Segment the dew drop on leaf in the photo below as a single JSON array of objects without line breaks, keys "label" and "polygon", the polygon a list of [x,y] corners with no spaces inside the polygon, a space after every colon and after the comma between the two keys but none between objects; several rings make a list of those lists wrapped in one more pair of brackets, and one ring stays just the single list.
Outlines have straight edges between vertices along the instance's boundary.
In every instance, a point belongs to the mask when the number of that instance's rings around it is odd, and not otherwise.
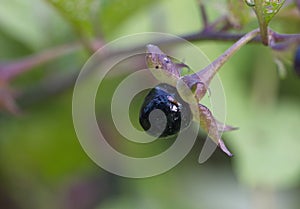
[{"label": "dew drop on leaf", "polygon": [[256,5],[255,4],[254,0],[245,0],[245,2],[248,6],[252,7]]}]

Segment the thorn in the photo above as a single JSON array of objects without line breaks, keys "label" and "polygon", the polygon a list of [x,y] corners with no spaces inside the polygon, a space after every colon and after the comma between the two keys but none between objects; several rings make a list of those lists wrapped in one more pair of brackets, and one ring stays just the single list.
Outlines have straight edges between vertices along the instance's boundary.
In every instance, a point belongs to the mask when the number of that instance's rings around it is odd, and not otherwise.
[{"label": "thorn", "polygon": [[233,155],[228,149],[224,143],[223,140],[219,139],[218,145],[222,151],[228,155],[230,157],[234,156]]},{"label": "thorn", "polygon": [[16,95],[16,91],[15,91],[9,87],[7,83],[3,82],[0,82],[0,110],[8,111],[10,113],[15,116],[20,116],[22,112],[16,103],[15,99]]}]

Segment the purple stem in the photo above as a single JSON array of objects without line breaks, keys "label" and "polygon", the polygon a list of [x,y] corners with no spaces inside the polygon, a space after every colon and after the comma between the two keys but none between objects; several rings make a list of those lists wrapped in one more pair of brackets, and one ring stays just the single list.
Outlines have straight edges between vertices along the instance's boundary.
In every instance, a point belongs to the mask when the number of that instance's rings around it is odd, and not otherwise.
[{"label": "purple stem", "polygon": [[[32,55],[19,60],[16,60],[10,63],[0,65],[0,80],[4,80],[7,81],[12,79],[19,75],[47,62],[51,61],[59,57],[77,50],[82,47],[78,44],[72,44],[68,45],[65,45],[53,48],[43,52],[39,52],[38,54]],[[246,35],[244,34],[236,34],[221,32],[216,32],[209,30],[204,30],[201,32],[193,33],[186,35],[182,35],[181,38],[185,39],[192,42],[212,40],[217,41],[236,41],[240,39]],[[269,34],[274,41],[274,44],[287,41],[292,42],[300,42],[300,34],[280,34],[273,31],[269,29]],[[249,40],[253,43],[261,43],[261,36],[257,36]],[[104,44],[98,40],[92,43],[95,49]],[[139,50],[145,46],[138,46],[140,47],[129,48],[124,52],[133,51],[138,48]],[[175,43],[177,41],[174,39]]]},{"label": "purple stem", "polygon": [[39,54],[29,56],[22,59],[1,65],[0,66],[0,79],[6,81],[10,80],[19,75],[23,73],[32,69],[33,68],[52,60],[58,58],[63,55],[67,54],[76,50],[79,48],[79,44],[74,44],[70,45],[64,45],[38,53]]},{"label": "purple stem", "polygon": [[253,39],[260,33],[260,29],[256,29],[248,33],[243,36],[228,49],[219,57],[206,67],[202,70],[190,76],[194,76],[198,78],[201,78],[201,80],[205,81],[206,86],[208,86],[210,82],[215,75],[222,66],[243,46]]}]

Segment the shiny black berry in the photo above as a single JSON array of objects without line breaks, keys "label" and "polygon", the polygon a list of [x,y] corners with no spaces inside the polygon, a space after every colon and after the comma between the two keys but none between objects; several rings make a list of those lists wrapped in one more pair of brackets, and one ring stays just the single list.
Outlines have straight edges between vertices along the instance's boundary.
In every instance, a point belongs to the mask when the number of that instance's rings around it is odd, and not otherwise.
[{"label": "shiny black berry", "polygon": [[180,97],[175,87],[173,87],[167,84],[160,84],[151,90],[146,97],[140,111],[139,121],[144,130],[149,134],[158,137],[166,137],[178,134],[179,131],[189,126],[192,119],[191,111],[188,104],[183,101]]},{"label": "shiny black berry", "polygon": [[300,76],[300,47],[299,45],[295,53],[294,62],[294,69],[298,76]]}]

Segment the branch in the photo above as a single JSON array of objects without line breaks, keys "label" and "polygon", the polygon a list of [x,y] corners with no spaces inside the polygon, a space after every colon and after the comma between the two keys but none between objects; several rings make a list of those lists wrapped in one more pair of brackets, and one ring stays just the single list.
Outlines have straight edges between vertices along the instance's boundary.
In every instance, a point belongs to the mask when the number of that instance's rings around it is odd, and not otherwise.
[{"label": "branch", "polygon": [[[181,38],[185,39],[192,42],[205,41],[220,41],[224,42],[225,41],[230,42],[234,42],[238,40],[246,34],[237,34],[231,33],[219,32],[205,31],[200,33],[195,33],[181,36]],[[257,37],[252,40],[252,43],[259,43],[261,42],[261,38],[259,37]],[[299,33],[299,37],[300,39],[300,35]]]},{"label": "branch", "polygon": [[[81,48],[79,44],[71,44],[57,47],[23,59],[19,61],[19,66],[16,62],[12,68],[13,64],[0,66],[0,81],[4,78],[11,80],[17,76],[30,70],[35,67],[77,50]],[[47,80],[49,79],[44,80],[37,85],[33,85],[31,89],[26,90],[17,98],[19,103],[23,105],[28,105],[39,101],[62,92],[70,88],[74,85],[78,72],[77,70],[63,76],[58,76],[53,79]],[[222,55],[215,61],[212,63],[220,62],[215,68],[216,72],[224,64],[226,60],[236,52],[240,47],[248,42],[257,43],[261,43],[261,36],[252,37],[259,31],[256,30],[251,32],[245,38],[245,34],[237,34],[220,32],[206,31],[184,35],[180,37],[192,42],[205,41],[221,41],[236,42],[236,43]],[[291,40],[300,43],[300,34],[280,34],[270,30],[269,33],[275,44],[279,45]],[[112,52],[103,56],[102,60],[108,57],[124,53],[128,53],[128,51],[134,51],[143,49],[145,45],[137,45],[139,46],[130,47],[126,49]],[[176,38],[171,40],[158,40],[156,44],[158,45],[176,43]],[[97,48],[103,45],[101,41],[96,41],[91,44],[96,48]],[[10,68],[6,67],[10,65]],[[242,39],[237,42],[236,41]]]},{"label": "branch", "polygon": [[22,105],[23,106],[28,106],[32,104],[36,103],[40,101],[44,101],[48,98],[53,96],[57,96],[59,94],[64,92],[74,86],[74,85],[79,74],[79,70],[75,70],[77,71],[73,71],[66,74],[62,74],[62,73],[49,77],[44,78],[36,84],[28,88],[24,91],[20,93],[20,94],[17,98],[17,103]]},{"label": "branch", "polygon": [[[197,101],[201,100],[206,93],[210,84],[211,81],[216,74],[223,65],[243,46],[253,39],[260,33],[260,29],[256,29],[246,34],[242,37],[236,42],[220,56],[206,67],[196,73],[182,77],[182,83],[178,82],[177,85],[181,86],[177,89],[186,89],[184,88],[187,87],[191,90],[194,89],[195,95],[195,99],[196,97]],[[181,94],[181,96],[186,95],[186,92],[183,90]]]},{"label": "branch", "polygon": [[199,71],[196,75],[203,78],[203,73],[205,73],[205,77],[207,76],[209,77],[205,78],[205,79],[210,81],[218,71],[241,47],[245,45],[250,41],[256,37],[260,32],[259,28],[254,30],[248,33],[243,36],[228,49],[219,57],[215,60],[209,65],[201,71]]},{"label": "branch", "polygon": [[[9,81],[22,74],[41,65],[56,59],[60,57],[82,49],[82,45],[78,43],[72,43],[70,44],[66,44],[49,49],[23,58],[18,60],[16,60],[0,65],[0,80],[3,81]],[[101,41],[97,40],[97,41],[91,43],[90,45],[92,45],[94,49],[98,48],[103,45]]]},{"label": "branch", "polygon": [[[0,65],[0,80],[8,81],[13,79],[18,76],[36,67],[56,59],[60,57],[76,51],[82,48],[79,43],[71,43],[73,44],[59,46],[24,58],[19,60],[13,61],[9,63]],[[239,34],[222,32],[218,32],[207,30],[203,30],[202,32],[198,32],[180,36],[182,38],[192,42],[207,41],[211,41],[234,42],[238,40],[246,34]],[[284,34],[276,33],[275,31],[269,30],[269,34],[274,43],[275,44],[280,44],[287,41],[292,42],[296,42],[300,43],[300,34]],[[144,45],[128,48],[123,51],[115,52],[115,53],[119,54],[130,51],[135,51],[144,48]],[[104,45],[104,44],[101,40],[97,40],[91,43],[94,49],[96,49]],[[166,40],[158,40],[156,45],[170,43],[175,43],[177,39],[165,41]],[[252,43],[261,43],[261,38],[262,37],[258,36],[250,41]],[[115,54],[110,54],[106,56],[111,56]],[[276,48],[274,44],[274,50]]]},{"label": "branch", "polygon": [[19,75],[24,73],[34,68],[47,62],[58,58],[63,55],[67,54],[76,50],[79,48],[79,44],[71,44],[69,45],[64,45],[53,48],[21,59],[19,60],[13,61],[9,63],[2,64],[0,67],[0,79],[3,81],[7,81],[12,79]]},{"label": "branch", "polygon": [[203,27],[205,30],[208,26],[208,19],[205,6],[204,5],[202,1],[203,0],[199,0],[199,4],[198,2],[199,6],[200,12],[203,25]]},{"label": "branch", "polygon": [[270,29],[269,28],[269,32],[272,37],[273,38],[275,42],[280,42],[289,41],[300,42],[300,34],[281,34],[274,31]]}]

